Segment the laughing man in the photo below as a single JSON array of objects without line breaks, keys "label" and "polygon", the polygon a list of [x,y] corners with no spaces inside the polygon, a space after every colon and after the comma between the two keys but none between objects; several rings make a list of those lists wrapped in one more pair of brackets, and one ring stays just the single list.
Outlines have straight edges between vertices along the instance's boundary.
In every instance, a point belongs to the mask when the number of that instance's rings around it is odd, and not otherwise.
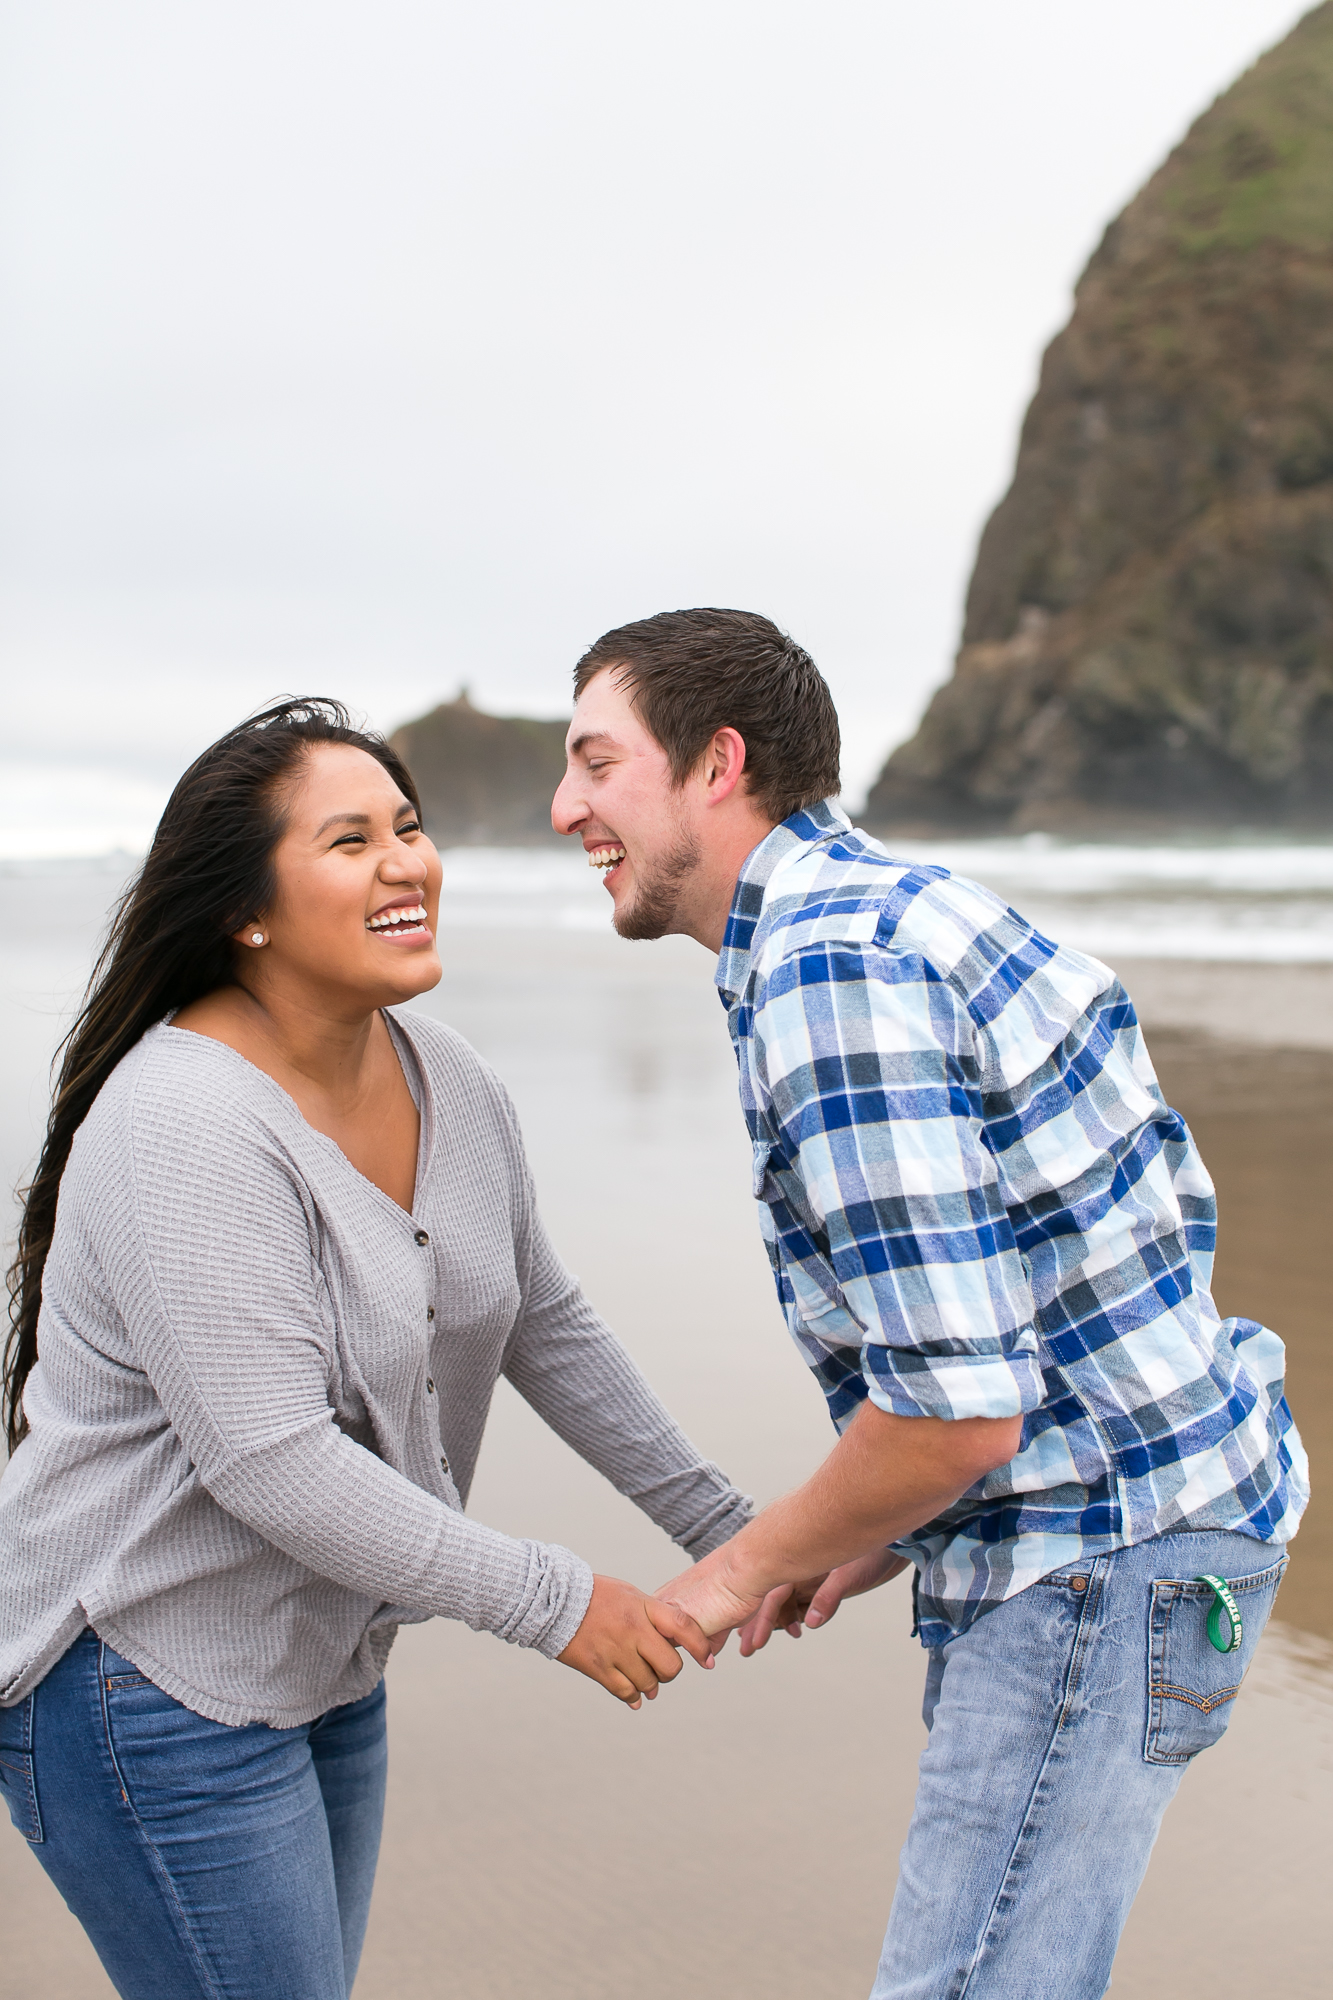
[{"label": "laughing man", "polygon": [[1283,1395],[1283,1344],[1251,1320],[1220,1320],[1208,1288],[1216,1223],[1213,1190],[1184,1122],[1164,1104],[1129,998],[1104,964],[1047,939],[987,890],[942,868],[896,861],[837,810],[840,732],[828,688],[808,655],[764,617],[702,608],[653,617],[608,633],[577,663],[576,708],[552,821],[602,865],[622,937],[688,934],[715,953],[751,1139],[760,1220],[789,1327],[828,1400],[839,1441],[809,1479],[660,1594],[753,1654],[777,1628],[813,1627],[911,1562],[926,1672],[927,1745],[873,2000],[1091,2000],[1105,1991],[1117,1941],[1183,1766],[1225,1730],[1235,1692],[1270,1609],[1307,1491],[1305,1459]]}]

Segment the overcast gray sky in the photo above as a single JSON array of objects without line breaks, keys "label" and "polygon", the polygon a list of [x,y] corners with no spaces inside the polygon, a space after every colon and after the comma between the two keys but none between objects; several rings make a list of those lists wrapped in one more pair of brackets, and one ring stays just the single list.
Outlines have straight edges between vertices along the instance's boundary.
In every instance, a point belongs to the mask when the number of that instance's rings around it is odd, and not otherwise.
[{"label": "overcast gray sky", "polygon": [[575,655],[606,626],[665,607],[710,601],[766,610],[810,646],[833,684],[848,741],[847,792],[858,795],[948,669],[979,526],[1003,490],[1042,347],[1067,316],[1072,281],[1108,221],[1212,97],[1305,11],[1285,0],[803,0],[579,0],[460,6],[444,0],[50,0],[0,8],[0,218],[5,820],[51,811],[57,775],[76,823],[130,829],[192,753],[249,708],[280,691],[337,692],[387,728],[469,683],[479,704],[558,714]]}]

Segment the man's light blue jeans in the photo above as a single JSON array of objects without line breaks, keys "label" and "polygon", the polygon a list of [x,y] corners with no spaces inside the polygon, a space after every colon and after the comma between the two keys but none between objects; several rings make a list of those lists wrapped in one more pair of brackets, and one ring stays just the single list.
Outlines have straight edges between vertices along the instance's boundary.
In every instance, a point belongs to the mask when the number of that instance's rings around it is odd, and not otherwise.
[{"label": "man's light blue jeans", "polygon": [[[1286,1559],[1281,1549],[1234,1533],[1176,1533],[1061,1569],[986,1614],[929,1656],[924,1715],[930,1734],[872,2000],[1098,2000],[1109,1984],[1115,1950],[1166,1809],[1190,1760],[1224,1733],[1241,1679],[1271,1610]],[[1236,1652],[1218,1653],[1206,1631],[1214,1595],[1198,1575],[1227,1578],[1242,1614],[1243,1640]]]},{"label": "man's light blue jeans", "polygon": [[93,1632],[87,1630],[24,1701],[0,1712],[0,1781],[11,1815],[85,1930],[124,2000],[347,2000],[360,1954],[378,1854],[387,1767],[383,1681],[370,1695],[299,1727],[227,1726],[202,1718],[155,1687]]}]

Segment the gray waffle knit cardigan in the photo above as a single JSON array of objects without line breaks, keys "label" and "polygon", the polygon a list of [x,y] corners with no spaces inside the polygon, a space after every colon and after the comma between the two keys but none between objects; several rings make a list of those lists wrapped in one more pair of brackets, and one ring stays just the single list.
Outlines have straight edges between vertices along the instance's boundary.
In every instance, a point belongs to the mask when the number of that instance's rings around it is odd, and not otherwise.
[{"label": "gray waffle knit cardigan", "polygon": [[168,1694],[218,1722],[292,1725],[364,1695],[378,1681],[398,1623],[445,1615],[555,1657],[570,1641],[590,1600],[590,1570],[567,1549],[497,1533],[463,1515],[495,1380],[502,1371],[547,1422],[696,1559],[743,1526],[750,1504],[688,1443],[556,1258],[540,1225],[513,1107],[492,1072],[457,1034],[417,1014],[388,1020],[422,1118],[416,1199],[410,1216],[360,1174],[276,1083],[223,1044],[163,1023],[149,1031],[108,1080],[73,1143],[45,1276],[37,1362],[24,1399],[31,1430],[0,1482],[0,1704],[21,1700],[88,1623]]}]

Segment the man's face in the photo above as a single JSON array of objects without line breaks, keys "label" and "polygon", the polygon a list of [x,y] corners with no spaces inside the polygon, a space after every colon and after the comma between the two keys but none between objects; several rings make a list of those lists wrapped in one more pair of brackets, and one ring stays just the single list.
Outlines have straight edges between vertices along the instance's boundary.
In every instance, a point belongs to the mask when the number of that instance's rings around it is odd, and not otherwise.
[{"label": "man's face", "polygon": [[700,859],[699,845],[689,818],[689,789],[674,786],[666,754],[641,722],[613,668],[594,675],[580,696],[566,740],[567,772],[553,800],[552,821],[558,833],[579,835],[592,865],[599,866],[614,903],[614,926],[626,938],[655,938],[685,929],[685,906]]}]

